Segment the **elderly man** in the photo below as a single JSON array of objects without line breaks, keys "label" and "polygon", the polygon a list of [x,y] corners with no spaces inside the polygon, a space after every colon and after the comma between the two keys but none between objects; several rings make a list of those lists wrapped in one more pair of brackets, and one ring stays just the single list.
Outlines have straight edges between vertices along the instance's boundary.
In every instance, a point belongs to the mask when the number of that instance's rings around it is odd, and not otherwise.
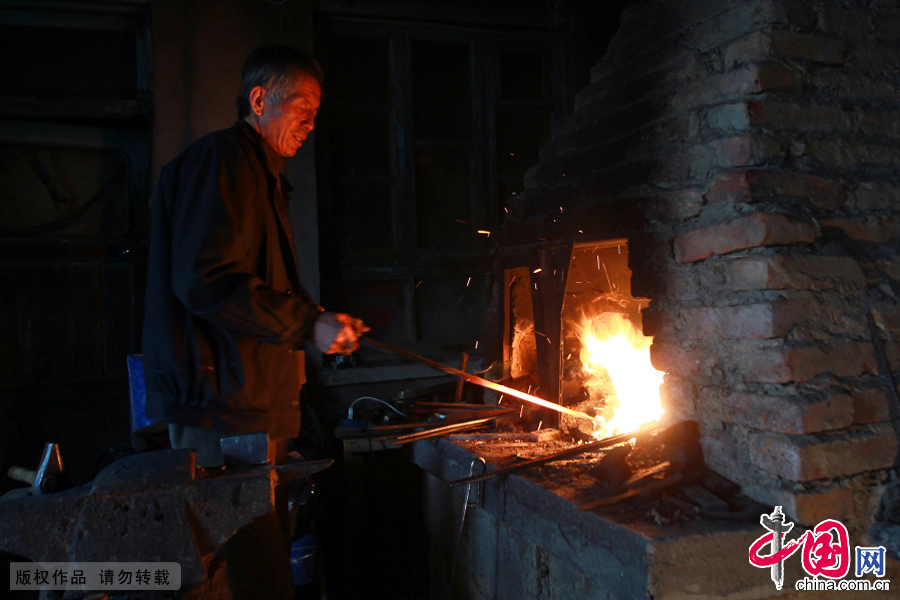
[{"label": "elderly man", "polygon": [[[264,46],[254,51],[245,62],[238,104],[238,120],[232,127],[200,138],[161,170],[153,212],[143,343],[148,416],[168,423],[173,448],[195,448],[198,467],[221,467],[220,436],[267,430],[276,445],[278,460],[286,458],[286,440],[297,436],[301,428],[300,389],[305,380],[303,346],[310,341],[324,353],[349,352],[358,347],[359,322],[346,315],[326,312],[314,303],[301,284],[288,212],[290,186],[282,172],[286,157],[294,156],[313,129],[321,95],[322,70],[315,59],[301,51],[287,46]],[[279,500],[281,514],[251,524],[226,545],[224,553],[234,598],[293,598],[286,532],[286,500]]]}]

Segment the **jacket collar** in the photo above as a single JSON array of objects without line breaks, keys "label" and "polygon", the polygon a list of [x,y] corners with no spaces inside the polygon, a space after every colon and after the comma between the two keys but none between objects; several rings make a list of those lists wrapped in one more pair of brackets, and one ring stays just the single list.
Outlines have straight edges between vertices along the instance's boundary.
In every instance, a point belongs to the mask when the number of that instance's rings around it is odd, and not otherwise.
[{"label": "jacket collar", "polygon": [[261,157],[264,157],[264,163],[267,169],[275,178],[279,177],[284,169],[286,163],[286,159],[276,152],[261,134],[260,134],[248,123],[240,118],[235,125],[243,135],[249,138],[261,153]]}]

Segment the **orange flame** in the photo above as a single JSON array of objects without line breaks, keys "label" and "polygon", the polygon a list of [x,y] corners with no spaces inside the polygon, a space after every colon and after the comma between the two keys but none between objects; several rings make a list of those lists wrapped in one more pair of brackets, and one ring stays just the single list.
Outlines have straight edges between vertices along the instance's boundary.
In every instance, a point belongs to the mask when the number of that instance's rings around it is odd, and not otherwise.
[{"label": "orange flame", "polygon": [[585,385],[592,399],[604,399],[608,405],[618,405],[604,427],[593,435],[600,438],[637,430],[644,424],[659,420],[663,413],[658,389],[663,382],[663,373],[654,369],[651,363],[649,349],[653,338],[644,336],[627,318],[618,313],[606,313],[592,318],[586,317],[581,328],[581,339],[583,347],[580,357],[583,368],[590,376]]}]

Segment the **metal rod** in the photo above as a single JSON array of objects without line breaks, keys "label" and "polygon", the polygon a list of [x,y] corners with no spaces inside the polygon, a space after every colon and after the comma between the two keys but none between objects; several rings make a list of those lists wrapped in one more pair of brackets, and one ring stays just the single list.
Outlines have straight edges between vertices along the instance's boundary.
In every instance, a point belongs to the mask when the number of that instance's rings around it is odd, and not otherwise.
[{"label": "metal rod", "polygon": [[392,436],[386,436],[375,439],[393,440],[393,445],[398,445],[432,437],[435,437],[458,431],[461,431],[486,424],[500,416],[508,414],[513,411],[498,411],[497,413],[487,417],[460,422],[448,424],[423,431],[394,437]]},{"label": "metal rod", "polygon": [[379,341],[368,338],[361,338],[361,342],[398,355],[408,359],[420,362],[440,371],[460,378],[465,381],[515,397],[530,403],[581,419],[597,422],[596,418],[586,414],[560,405],[480,377],[442,364],[438,362]]},{"label": "metal rod", "polygon": [[524,461],[489,471],[477,476],[454,480],[448,483],[451,487],[485,480],[517,471],[578,455],[588,451],[618,444],[634,438],[641,438],[658,431],[658,427],[652,427],[640,431],[627,433],[602,439],[576,446],[546,457]]},{"label": "metal rod", "polygon": [[[464,387],[465,380],[459,378],[457,385],[454,398],[454,402],[460,403],[462,399],[462,395]],[[460,370],[464,372],[466,371],[468,360],[469,357],[467,353],[463,352],[461,357]]]}]

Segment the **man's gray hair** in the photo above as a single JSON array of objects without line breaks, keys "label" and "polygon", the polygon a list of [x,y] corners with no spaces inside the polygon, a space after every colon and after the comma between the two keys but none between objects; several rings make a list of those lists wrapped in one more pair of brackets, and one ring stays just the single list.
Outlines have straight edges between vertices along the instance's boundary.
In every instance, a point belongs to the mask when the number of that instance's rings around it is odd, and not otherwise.
[{"label": "man's gray hair", "polygon": [[291,46],[270,44],[259,47],[250,54],[245,63],[243,69],[240,93],[237,99],[238,118],[242,119],[251,113],[249,94],[254,87],[261,86],[276,103],[282,102],[288,85],[298,73],[313,77],[322,87],[324,76],[321,66],[313,56],[300,49]]}]

